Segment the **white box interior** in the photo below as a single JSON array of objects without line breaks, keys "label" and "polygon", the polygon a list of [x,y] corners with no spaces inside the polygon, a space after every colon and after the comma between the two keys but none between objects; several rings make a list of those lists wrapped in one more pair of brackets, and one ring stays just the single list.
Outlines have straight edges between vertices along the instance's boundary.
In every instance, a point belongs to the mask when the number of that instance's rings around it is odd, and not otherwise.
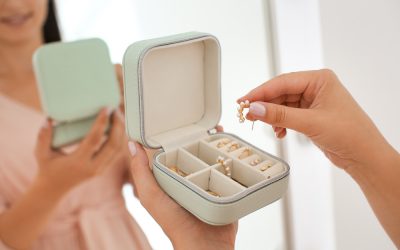
[{"label": "white box interior", "polygon": [[142,68],[141,80],[142,98],[142,116],[146,143],[154,148],[162,147],[167,151],[171,144],[174,144],[175,140],[181,141],[182,135],[196,137],[199,132],[205,132],[218,124],[221,112],[220,95],[220,64],[219,45],[216,39],[211,36],[185,42],[175,43],[156,47],[146,52],[141,62]]},{"label": "white box interior", "polygon": [[[182,178],[189,181],[194,184],[203,195],[217,197],[228,197],[245,191],[249,188],[261,182],[280,176],[284,175],[287,170],[286,165],[265,153],[253,147],[240,139],[228,134],[221,133],[221,134],[212,135],[205,139],[201,139],[189,144],[170,151],[161,153],[157,158],[158,164],[167,169],[178,178]],[[231,177],[227,176],[224,167],[216,161],[218,157],[224,157],[231,172]],[[239,158],[242,152],[246,148],[251,149],[251,154],[245,157]],[[228,152],[229,146],[233,143],[238,143],[240,147],[238,149]],[[174,166],[186,174],[182,176],[172,170]],[[257,158],[261,161],[253,166],[248,163]],[[224,146],[219,142],[230,141]]]}]

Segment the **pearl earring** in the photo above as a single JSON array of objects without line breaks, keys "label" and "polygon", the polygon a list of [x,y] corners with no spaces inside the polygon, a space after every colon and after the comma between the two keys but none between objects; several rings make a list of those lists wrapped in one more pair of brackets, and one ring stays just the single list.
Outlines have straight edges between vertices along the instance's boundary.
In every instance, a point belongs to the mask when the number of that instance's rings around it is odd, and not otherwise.
[{"label": "pearl earring", "polygon": [[220,156],[218,156],[217,161],[217,163],[222,164],[220,165],[224,168],[225,174],[226,176],[231,177],[231,170],[230,166],[228,166],[226,161],[224,157]]},{"label": "pearl earring", "polygon": [[250,103],[247,99],[245,102],[240,102],[239,107],[236,109],[238,110],[237,117],[239,118],[239,122],[242,123],[245,121],[245,118],[243,114],[243,110],[250,107]]}]

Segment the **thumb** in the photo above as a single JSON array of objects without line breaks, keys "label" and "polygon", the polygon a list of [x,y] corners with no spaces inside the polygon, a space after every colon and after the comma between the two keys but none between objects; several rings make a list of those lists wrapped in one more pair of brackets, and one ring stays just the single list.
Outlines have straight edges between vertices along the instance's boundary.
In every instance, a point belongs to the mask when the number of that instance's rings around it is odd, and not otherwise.
[{"label": "thumb", "polygon": [[52,153],[53,153],[52,148],[52,135],[53,133],[52,122],[50,119],[46,119],[45,123],[42,126],[39,132],[37,139],[35,150],[35,154],[37,159],[39,160],[43,160],[48,158],[51,157]]},{"label": "thumb", "polygon": [[[182,207],[173,201],[159,186],[149,166],[149,162],[145,151],[142,146],[135,142],[129,141],[128,146],[132,156],[131,161],[131,172],[137,195],[141,203],[157,222],[163,229],[174,226],[181,217],[178,212]],[[161,205],[165,209],[160,209]]]},{"label": "thumb", "polygon": [[278,127],[282,127],[292,129],[302,133],[307,133],[312,123],[312,119],[311,110],[307,109],[295,108],[271,103],[261,102],[252,102],[250,105],[249,112],[247,115],[247,119],[254,120],[259,120],[274,126]]},{"label": "thumb", "polygon": [[141,145],[135,142],[129,140],[128,144],[129,150],[131,154],[131,164],[130,168],[132,177],[138,198],[146,209],[154,216],[159,214],[160,212],[157,206],[160,198],[165,194],[160,188],[154,177],[154,176],[149,166],[149,161],[145,151]]}]

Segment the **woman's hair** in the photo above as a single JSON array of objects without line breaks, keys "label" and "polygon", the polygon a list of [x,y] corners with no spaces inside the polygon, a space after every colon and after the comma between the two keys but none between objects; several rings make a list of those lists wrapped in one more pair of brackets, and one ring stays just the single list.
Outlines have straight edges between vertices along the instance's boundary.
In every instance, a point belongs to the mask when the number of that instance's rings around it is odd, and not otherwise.
[{"label": "woman's hair", "polygon": [[56,11],[55,7],[54,0],[49,0],[48,3],[48,12],[46,20],[43,29],[44,42],[46,43],[60,41],[61,39],[60,32],[57,21],[56,15]]}]

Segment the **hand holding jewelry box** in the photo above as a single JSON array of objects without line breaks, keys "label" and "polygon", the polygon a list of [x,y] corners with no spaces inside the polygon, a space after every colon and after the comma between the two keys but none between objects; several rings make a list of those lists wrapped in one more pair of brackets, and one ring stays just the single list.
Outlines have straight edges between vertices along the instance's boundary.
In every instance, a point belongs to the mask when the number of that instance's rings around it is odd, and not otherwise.
[{"label": "hand holding jewelry box", "polygon": [[[128,136],[149,148],[159,149],[153,160],[153,173],[162,189],[183,207],[206,223],[217,225],[229,224],[248,214],[277,200],[283,195],[287,187],[289,167],[284,161],[257,148],[233,134],[223,133],[216,133],[214,128],[219,122],[221,112],[220,87],[220,46],[218,40],[210,34],[194,32],[143,41],[132,44],[126,51],[123,62],[124,71],[126,124]],[[174,116],[166,118],[165,114],[171,114],[170,107],[174,107]],[[271,169],[263,170],[266,164],[272,164]]]}]

